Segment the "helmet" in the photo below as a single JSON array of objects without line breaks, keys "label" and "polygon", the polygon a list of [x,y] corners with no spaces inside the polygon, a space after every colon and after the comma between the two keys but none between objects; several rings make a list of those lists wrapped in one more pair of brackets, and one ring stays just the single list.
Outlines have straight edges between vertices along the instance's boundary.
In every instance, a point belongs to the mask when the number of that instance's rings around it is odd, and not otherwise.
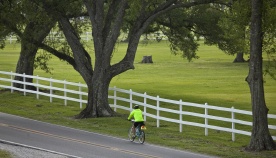
[{"label": "helmet", "polygon": [[139,107],[139,105],[135,105],[134,108],[134,109],[138,109]]}]

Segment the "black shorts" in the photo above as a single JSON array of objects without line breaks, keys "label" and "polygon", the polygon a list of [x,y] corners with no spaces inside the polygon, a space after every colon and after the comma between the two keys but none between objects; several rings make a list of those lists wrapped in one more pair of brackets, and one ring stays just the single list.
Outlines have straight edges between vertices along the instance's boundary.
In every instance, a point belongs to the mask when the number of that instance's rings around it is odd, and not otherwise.
[{"label": "black shorts", "polygon": [[145,125],[144,122],[134,122],[134,126],[136,129],[137,126],[141,126]]}]

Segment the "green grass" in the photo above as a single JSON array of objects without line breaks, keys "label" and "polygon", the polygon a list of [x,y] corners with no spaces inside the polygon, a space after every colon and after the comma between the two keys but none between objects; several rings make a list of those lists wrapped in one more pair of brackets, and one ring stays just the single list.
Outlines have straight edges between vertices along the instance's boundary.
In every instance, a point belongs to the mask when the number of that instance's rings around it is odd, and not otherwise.
[{"label": "green grass", "polygon": [[0,148],[0,157],[3,158],[12,158],[11,154],[8,152],[4,150],[1,150]]},{"label": "green grass", "polygon": [[[141,44],[138,49],[135,61],[135,69],[126,72],[118,76],[113,79],[110,86],[114,86],[124,89],[131,89],[136,92],[144,93],[145,91],[149,95],[176,100],[180,100],[202,104],[207,103],[210,105],[228,107],[234,107],[238,109],[251,110],[249,87],[245,81],[248,71],[248,63],[232,63],[235,57],[226,55],[215,47],[205,46],[202,43],[198,51],[199,59],[189,62],[179,56],[175,56],[171,54],[167,42],[164,41],[160,43],[152,42],[146,45]],[[64,106],[62,100],[54,99],[53,103],[49,103],[49,99],[44,97],[37,101],[33,95],[24,96],[20,93],[13,93],[2,91],[0,93],[1,101],[0,105],[1,111],[34,119],[86,130],[126,138],[127,136],[127,130],[130,125],[125,119],[128,115],[125,111],[119,110],[120,116],[112,118],[98,118],[79,120],[72,119],[74,115],[78,114],[81,110],[78,103],[68,102],[68,106]],[[190,126],[183,125],[183,132],[179,133],[179,125],[162,121],[160,123],[160,128],[156,128],[156,121],[149,118],[147,120],[146,142],[186,150],[229,158],[240,157],[276,157],[276,151],[268,151],[257,153],[251,153],[243,151],[243,147],[249,144],[250,137],[242,135],[236,135],[236,142],[231,142],[231,133],[213,130],[209,130],[209,136],[204,136],[204,129]],[[84,83],[80,75],[73,70],[71,66],[53,57],[49,64],[54,68],[53,74],[46,74],[40,70],[35,70],[34,74],[45,77],[52,77],[55,79]],[[15,71],[16,63],[19,56],[19,45],[7,45],[6,49],[0,51],[0,71]],[[269,114],[276,114],[276,81],[267,76],[265,79],[265,93],[266,103],[269,109]],[[126,48],[126,44],[122,43],[117,47],[112,60],[113,63],[120,61]],[[154,64],[141,64],[140,61],[144,55],[152,55]],[[276,125],[275,120],[271,120],[270,124]],[[217,114],[221,112],[210,111],[210,113]],[[271,132],[276,136],[276,131]],[[166,113],[160,113],[163,115],[169,115]],[[187,109],[190,111],[197,109]],[[171,106],[169,105],[160,105],[163,106]]]}]

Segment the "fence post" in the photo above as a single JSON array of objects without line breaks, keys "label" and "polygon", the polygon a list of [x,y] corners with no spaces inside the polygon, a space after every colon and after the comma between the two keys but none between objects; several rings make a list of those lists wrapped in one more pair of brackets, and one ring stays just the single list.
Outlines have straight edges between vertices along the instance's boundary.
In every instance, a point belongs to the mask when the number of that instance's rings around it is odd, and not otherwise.
[{"label": "fence post", "polygon": [[182,99],[180,99],[179,103],[180,101],[179,106],[179,118],[180,122],[179,127],[180,132],[182,132],[182,120],[183,122],[182,117]]},{"label": "fence post", "polygon": [[36,94],[36,98],[39,99],[39,87],[38,74],[36,77],[36,89],[37,93]]},{"label": "fence post", "polygon": [[159,102],[159,96],[157,96],[157,109],[156,107],[157,113],[157,127],[160,127],[159,114],[160,116],[159,105],[160,107]]},{"label": "fence post", "polygon": [[130,108],[131,110],[133,106],[132,103],[132,89],[129,90],[129,93],[130,97],[129,95],[130,102]]},{"label": "fence post", "polygon": [[26,86],[25,81],[26,83],[25,73],[23,73],[23,85],[24,89],[23,87],[24,91],[24,96],[26,96]]},{"label": "fence post", "polygon": [[65,97],[64,101],[64,105],[67,106],[67,89],[66,80],[64,80],[64,97]]},{"label": "fence post", "polygon": [[147,98],[146,99],[147,93],[145,91],[144,96],[144,121],[146,121],[146,117],[147,111],[146,110]]},{"label": "fence post", "polygon": [[208,117],[207,119],[208,113],[208,105],[209,104],[205,103],[205,136],[208,136],[208,126],[207,128],[208,124]]},{"label": "fence post", "polygon": [[80,105],[80,109],[82,109],[82,96],[81,91],[82,93],[81,84],[79,81],[79,95]]},{"label": "fence post", "polygon": [[117,98],[116,100],[117,95],[116,86],[114,86],[114,110],[116,113],[116,109],[118,108],[116,108],[117,104]]},{"label": "fence post", "polygon": [[14,89],[13,83],[13,79],[12,70],[11,73],[11,92],[12,94],[14,92],[13,87]]},{"label": "fence post", "polygon": [[10,45],[12,42],[12,35],[10,35],[10,40],[9,38],[10,41]]},{"label": "fence post", "polygon": [[231,108],[231,112],[232,126],[232,141],[235,141],[235,131],[234,133],[235,127],[235,121],[234,123],[235,118],[234,107]]},{"label": "fence post", "polygon": [[52,76],[50,79],[50,101],[52,104],[52,96],[53,92],[52,87]]}]

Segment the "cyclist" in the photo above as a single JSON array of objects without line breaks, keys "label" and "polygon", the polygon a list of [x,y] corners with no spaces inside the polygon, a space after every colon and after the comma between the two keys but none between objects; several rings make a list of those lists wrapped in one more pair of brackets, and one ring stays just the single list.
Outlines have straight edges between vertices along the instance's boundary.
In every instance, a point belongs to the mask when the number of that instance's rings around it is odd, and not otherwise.
[{"label": "cyclist", "polygon": [[133,138],[134,136],[135,138],[135,130],[137,126],[141,126],[140,127],[145,125],[144,122],[144,121],[143,117],[142,112],[139,108],[139,105],[135,105],[134,108],[134,109],[130,114],[128,118],[129,122],[133,117],[134,119],[134,123],[132,127]]}]

